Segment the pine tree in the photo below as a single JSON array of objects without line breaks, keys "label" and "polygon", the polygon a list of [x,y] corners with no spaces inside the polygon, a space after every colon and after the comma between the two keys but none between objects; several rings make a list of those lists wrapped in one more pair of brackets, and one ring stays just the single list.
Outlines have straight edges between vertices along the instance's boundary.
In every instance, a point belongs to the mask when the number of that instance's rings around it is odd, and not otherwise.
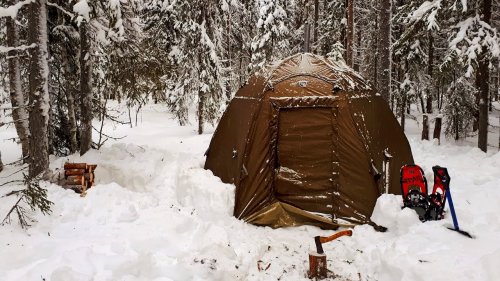
[{"label": "pine tree", "polygon": [[477,90],[473,84],[464,77],[460,77],[455,82],[454,80],[448,89],[447,96],[447,103],[444,109],[445,119],[445,134],[451,137],[452,135],[456,141],[461,137],[467,137],[467,132],[471,131],[474,120],[474,113],[477,108],[475,104],[475,97]]},{"label": "pine tree", "polygon": [[250,66],[251,69],[258,70],[267,64],[274,60],[286,57],[289,54],[290,44],[287,38],[289,33],[289,29],[286,21],[287,15],[283,7],[284,5],[284,0],[260,0],[257,2],[258,20],[256,24],[258,32],[254,37],[252,41],[252,62]]},{"label": "pine tree", "polygon": [[221,106],[225,104],[225,100],[229,95],[225,92],[228,90],[225,78],[226,72],[224,57],[224,39],[221,29],[216,28],[222,24],[221,20],[222,8],[217,1],[168,2],[159,3],[152,1],[147,6],[147,13],[153,16],[158,21],[162,22],[163,28],[157,28],[154,20],[148,22],[148,32],[154,32],[158,38],[159,46],[164,47],[160,52],[166,52],[168,60],[167,64],[172,66],[170,73],[166,75],[169,92],[166,103],[182,125],[189,121],[188,108],[192,103],[196,102],[197,106],[198,132],[202,134],[204,124],[214,122],[221,114],[222,110]]},{"label": "pine tree", "polygon": [[339,50],[345,50],[342,34],[345,29],[345,22],[343,21],[345,8],[344,0],[330,0],[324,2],[324,11],[320,20],[319,21],[319,34],[316,43],[317,54],[326,55],[330,53],[335,54],[336,57],[343,57],[343,55],[339,56]]}]

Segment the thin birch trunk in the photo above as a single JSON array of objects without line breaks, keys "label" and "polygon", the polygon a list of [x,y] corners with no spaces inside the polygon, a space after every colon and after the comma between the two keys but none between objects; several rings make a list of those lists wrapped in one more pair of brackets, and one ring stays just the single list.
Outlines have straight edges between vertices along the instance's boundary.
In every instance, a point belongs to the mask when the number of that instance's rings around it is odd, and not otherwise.
[{"label": "thin birch trunk", "polygon": [[[10,98],[13,110],[12,111],[12,115],[16,130],[19,137],[22,149],[22,156],[24,160],[29,154],[29,135],[28,112],[25,106],[24,95],[22,87],[20,60],[18,56],[18,53],[15,49],[8,52],[9,85],[10,91]],[[19,45],[19,29],[14,19],[8,17],[6,18],[7,38],[7,45],[11,47],[15,47]],[[11,0],[6,4],[11,5],[17,4],[18,0]]]}]

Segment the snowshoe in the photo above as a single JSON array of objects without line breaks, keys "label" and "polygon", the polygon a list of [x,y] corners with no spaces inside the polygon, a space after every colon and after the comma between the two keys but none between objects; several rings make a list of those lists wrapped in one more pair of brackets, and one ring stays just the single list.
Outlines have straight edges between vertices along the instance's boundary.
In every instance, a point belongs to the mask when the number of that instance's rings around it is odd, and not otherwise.
[{"label": "snowshoe", "polygon": [[420,221],[426,221],[429,210],[429,204],[427,200],[427,182],[423,170],[419,166],[415,165],[404,165],[400,171],[401,179],[400,177],[401,185],[401,189],[403,198],[403,202],[404,206],[415,210],[419,216]]},{"label": "snowshoe", "polygon": [[434,174],[434,184],[432,193],[429,197],[429,208],[427,216],[429,220],[438,220],[443,219],[444,215],[443,213],[446,200],[446,189],[447,191],[446,185],[449,184],[449,180],[450,178],[448,174],[447,169],[439,166],[432,167]]}]

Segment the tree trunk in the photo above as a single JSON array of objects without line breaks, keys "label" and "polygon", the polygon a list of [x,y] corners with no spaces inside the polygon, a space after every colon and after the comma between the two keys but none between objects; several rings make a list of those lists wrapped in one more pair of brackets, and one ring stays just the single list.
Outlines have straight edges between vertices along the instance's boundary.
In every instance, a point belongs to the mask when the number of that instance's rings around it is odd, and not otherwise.
[{"label": "tree trunk", "polygon": [[347,23],[346,54],[346,63],[349,67],[353,67],[353,45],[354,25],[354,18],[353,20],[354,14],[353,12],[354,8],[354,0],[347,0]]},{"label": "tree trunk", "polygon": [[497,64],[496,72],[497,71],[496,83],[495,92],[494,97],[495,95],[495,101],[497,101],[499,100],[500,84],[500,68]]},{"label": "tree trunk", "polygon": [[[475,104],[477,107],[477,109],[475,109],[473,114],[474,118],[473,123],[473,132],[474,132],[478,131],[479,125],[479,107],[481,91],[481,81],[480,83],[481,78],[479,65],[477,70],[476,69],[475,78],[475,85],[478,90],[475,95]],[[479,62],[478,61],[478,65],[481,63]],[[478,58],[481,59],[481,57]]]},{"label": "tree trunk", "polygon": [[48,170],[49,166],[48,147],[48,126],[49,110],[50,106],[49,102],[48,83],[48,68],[47,15],[46,0],[36,0],[29,6],[28,30],[29,44],[36,44],[36,47],[30,49],[31,59],[29,70],[29,91],[30,105],[29,122],[30,136],[29,145],[30,149],[29,154],[30,155],[29,176],[32,178]]},{"label": "tree trunk", "polygon": [[378,67],[379,67],[377,80],[378,84],[378,89],[383,98],[389,103],[390,98],[391,80],[391,52],[390,48],[391,44],[391,0],[381,0],[379,8],[380,8],[379,12],[378,45]]},{"label": "tree trunk", "polygon": [[306,21],[304,28],[304,39],[303,52],[306,53],[310,52],[310,25],[308,21]]},{"label": "tree trunk", "polygon": [[429,140],[429,127],[428,116],[424,114],[423,117],[423,126],[421,138],[423,140]]},{"label": "tree trunk", "polygon": [[[319,29],[318,27],[319,17],[319,0],[315,0],[314,4],[315,8],[314,13],[314,29],[313,36],[314,34],[313,42],[316,44],[314,45],[317,46]],[[316,47],[315,47],[314,52],[315,53],[317,53],[316,49],[318,48]]]},{"label": "tree trunk", "polygon": [[2,172],[4,168],[3,161],[2,163],[1,156],[1,151],[0,153],[0,172]]},{"label": "tree trunk", "polygon": [[[487,54],[487,47],[484,46],[480,55],[478,67],[479,93],[480,97],[479,104],[479,125],[478,142],[478,146],[481,150],[485,152],[487,151],[488,132],[488,122],[489,80],[489,59],[483,54]],[[491,19],[491,10],[492,0],[483,0],[483,21],[489,24]]]},{"label": "tree trunk", "polygon": [[491,90],[490,90],[491,88],[489,86],[491,83],[492,82],[491,75],[490,75],[488,84],[489,90],[488,89],[489,95],[488,100],[489,98],[488,105],[488,111],[491,112],[493,111],[493,95],[491,94]]},{"label": "tree trunk", "polygon": [[421,91],[419,89],[418,94],[418,95],[422,111],[422,113],[426,113],[425,109],[426,109],[424,105],[424,101],[423,96]]},{"label": "tree trunk", "polygon": [[72,154],[76,152],[78,148],[77,137],[77,125],[75,111],[75,107],[74,92],[75,88],[72,80],[70,75],[73,73],[71,65],[69,61],[69,51],[70,51],[68,47],[63,47],[63,51],[64,53],[62,57],[63,61],[63,65],[65,74],[65,87],[66,103],[68,112],[68,116],[70,136],[70,153]]},{"label": "tree trunk", "polygon": [[305,1],[304,10],[305,17],[304,30],[304,35],[303,40],[304,38],[303,51],[304,53],[310,52],[310,43],[311,39],[310,37],[311,33],[311,29],[309,11],[309,0],[307,0]]},{"label": "tree trunk", "polygon": [[[16,130],[19,137],[22,149],[22,156],[24,160],[29,154],[29,135],[28,112],[26,108],[22,86],[21,71],[20,60],[18,56],[18,52],[16,50],[8,51],[8,61],[10,98],[13,110],[12,111],[12,115]],[[7,45],[10,47],[17,47],[19,44],[19,29],[14,19],[8,17],[6,18],[7,38]],[[7,2],[7,6],[16,4],[18,0],[12,0]]]},{"label": "tree trunk", "polygon": [[232,92],[231,85],[232,77],[231,77],[234,72],[234,70],[232,64],[232,59],[231,38],[231,28],[232,24],[230,16],[226,16],[226,45],[227,50],[226,61],[227,59],[226,65],[227,69],[233,70],[229,73],[231,73],[230,77],[226,80],[225,86],[226,101],[226,105],[228,105],[231,99]]},{"label": "tree trunk", "polygon": [[405,113],[407,106],[407,92],[403,93],[400,110],[401,118],[401,126],[404,132],[405,128]]},{"label": "tree trunk", "polygon": [[362,35],[361,31],[359,30],[357,30],[356,35],[357,40],[357,44],[356,59],[353,59],[353,66],[354,70],[359,72],[360,70],[360,64],[359,64],[361,56]]},{"label": "tree trunk", "polygon": [[426,111],[428,113],[432,113],[433,111],[432,107],[433,99],[433,90],[432,92],[433,86],[433,82],[432,84],[433,78],[433,56],[434,50],[433,41],[433,37],[431,33],[431,31],[428,31],[429,42],[428,59],[428,69],[427,73],[430,79],[430,84],[427,90]]},{"label": "tree trunk", "polygon": [[[373,40],[373,44],[374,49],[372,54],[373,58],[373,85],[374,85],[377,90],[378,88],[378,83],[379,85],[378,78],[378,44],[379,39],[378,32],[375,32]],[[378,30],[379,26],[378,17],[377,13],[373,10],[373,16],[375,23],[374,30]]]},{"label": "tree trunk", "polygon": [[204,115],[204,109],[205,97],[205,93],[204,93],[200,91],[199,93],[198,110],[198,134],[202,135],[201,134],[203,133]]},{"label": "tree trunk", "polygon": [[80,91],[81,112],[80,147],[80,155],[84,154],[91,148],[92,140],[92,121],[93,117],[92,106],[92,62],[90,32],[88,24],[86,21],[82,21],[79,28],[80,38]]},{"label": "tree trunk", "polygon": [[438,139],[438,144],[440,144],[440,140],[442,124],[442,119],[441,117],[437,117],[435,120],[435,125],[433,135],[433,139]]}]

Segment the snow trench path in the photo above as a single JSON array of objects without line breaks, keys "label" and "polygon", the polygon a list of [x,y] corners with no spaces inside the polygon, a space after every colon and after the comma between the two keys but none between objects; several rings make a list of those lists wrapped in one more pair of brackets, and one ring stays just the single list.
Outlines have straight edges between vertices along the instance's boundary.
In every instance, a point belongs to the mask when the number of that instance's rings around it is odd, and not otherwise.
[{"label": "snow trench path", "polygon": [[80,198],[77,194],[54,185],[48,185],[51,200],[55,203],[52,216],[37,216],[38,223],[25,233],[14,225],[0,229],[1,244],[0,267],[0,280],[108,280],[257,280],[284,276],[295,279],[304,279],[308,246],[305,241],[312,242],[312,236],[325,232],[312,227],[296,228],[291,238],[289,230],[275,230],[248,225],[232,217],[234,186],[224,184],[209,171],[203,170],[204,157],[183,152],[175,152],[142,146],[120,143],[89,153],[82,157],[61,158],[52,162],[52,168],[61,167],[66,160],[99,163],[96,173],[97,184],[90,190],[85,198]]}]

